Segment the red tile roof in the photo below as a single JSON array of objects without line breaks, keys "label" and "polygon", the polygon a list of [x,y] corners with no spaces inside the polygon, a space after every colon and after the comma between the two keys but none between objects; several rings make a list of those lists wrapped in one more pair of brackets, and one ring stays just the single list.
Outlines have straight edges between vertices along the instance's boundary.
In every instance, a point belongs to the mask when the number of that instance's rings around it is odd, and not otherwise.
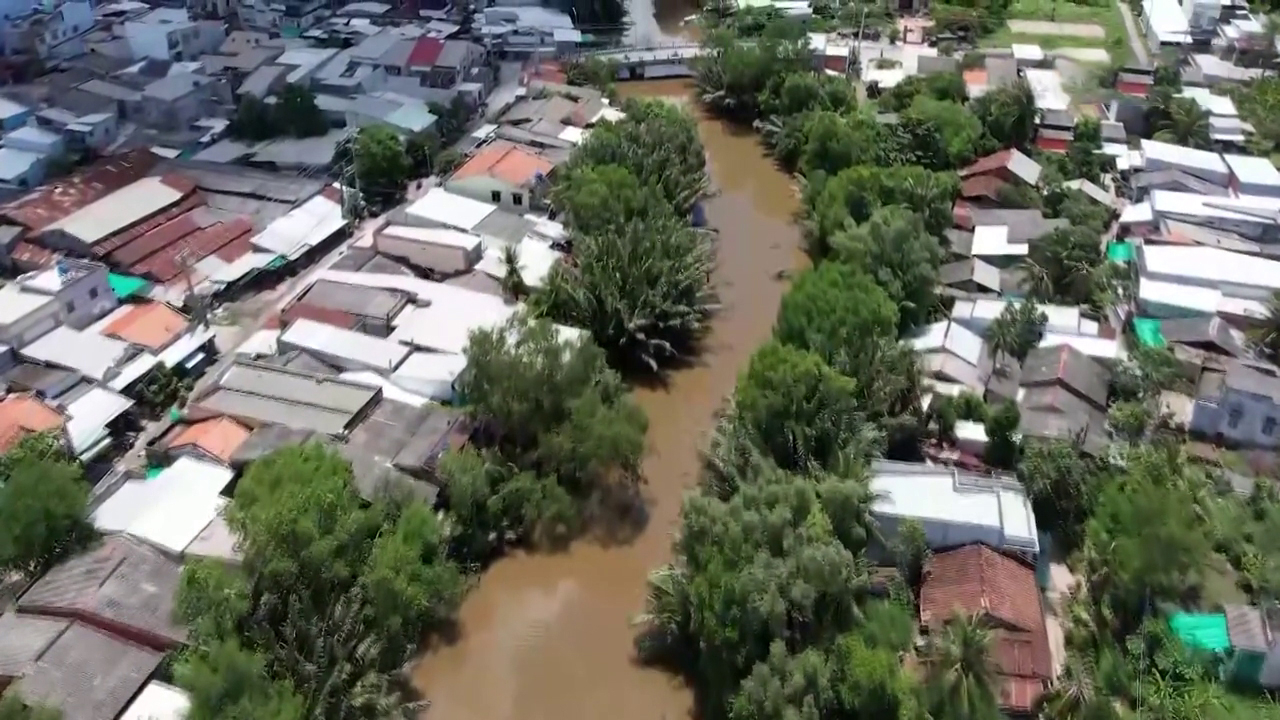
[{"label": "red tile roof", "polygon": [[101,330],[102,335],[113,337],[154,350],[162,350],[186,331],[190,323],[189,318],[164,303],[148,301],[132,306]]},{"label": "red tile roof", "polygon": [[9,450],[23,437],[28,434],[55,430],[64,427],[66,419],[60,412],[43,402],[32,393],[10,394],[0,401],[0,452]]},{"label": "red tile roof", "polygon": [[141,262],[127,267],[131,274],[144,275],[166,283],[182,274],[184,263],[191,264],[214,254],[217,250],[230,244],[241,237],[253,233],[253,224],[246,218],[236,218],[229,222],[221,222],[190,235],[182,242],[174,243],[151,255]]},{"label": "red tile roof", "polygon": [[992,656],[998,672],[1002,679],[1001,704],[1008,709],[1029,712],[1053,675],[1052,663],[1042,607],[1034,569],[1021,561],[1002,554],[985,545],[971,545],[935,554],[927,561],[920,596],[921,624],[938,628],[956,614],[982,616],[992,628]]},{"label": "red tile roof", "polygon": [[144,177],[156,165],[160,158],[148,150],[135,150],[104,159],[66,178],[52,182],[16,200],[0,206],[0,215],[33,230],[41,230],[98,200]]},{"label": "red tile roof", "polygon": [[251,232],[241,236],[230,243],[216,250],[213,254],[220,259],[228,263],[232,262],[249,253],[254,251],[252,240],[255,234]]},{"label": "red tile roof", "polygon": [[250,429],[227,417],[216,417],[186,426],[167,444],[170,450],[186,445],[198,447],[210,455],[229,464],[232,455],[249,437]]},{"label": "red tile roof", "polygon": [[1146,98],[1151,89],[1151,85],[1148,84],[1120,81],[1115,84],[1115,90],[1123,94],[1134,97]]},{"label": "red tile roof", "polygon": [[360,322],[360,318],[355,315],[342,311],[303,302],[296,302],[279,315],[280,324],[286,327],[299,319],[305,319],[350,330],[356,329]]},{"label": "red tile roof", "polygon": [[480,176],[490,176],[513,186],[522,187],[532,184],[539,173],[545,177],[556,167],[552,162],[525,148],[506,142],[495,142],[484,147],[454,172],[451,179],[463,179]]},{"label": "red tile roof", "polygon": [[1007,149],[992,154],[979,159],[969,166],[958,171],[959,176],[962,178],[1006,168],[1008,165],[1012,156],[1012,150]]},{"label": "red tile roof", "polygon": [[988,175],[977,175],[966,179],[962,182],[960,196],[964,198],[973,198],[984,197],[994,200],[999,200],[1000,191],[1009,184],[999,177]]},{"label": "red tile roof", "polygon": [[180,202],[121,232],[94,244],[90,251],[97,257],[110,256],[110,260],[124,264],[135,261],[122,261],[117,259],[116,252],[127,246],[160,230],[177,219],[196,209],[205,205],[205,198],[199,193],[193,193]]},{"label": "red tile roof", "polygon": [[443,50],[444,46],[444,41],[438,38],[421,37],[417,40],[408,58],[407,65],[411,68],[426,68],[434,66]]},{"label": "red tile roof", "polygon": [[1064,138],[1057,138],[1041,136],[1036,138],[1035,145],[1042,150],[1053,152],[1065,153],[1070,145],[1071,140]]},{"label": "red tile roof", "polygon": [[13,261],[21,270],[34,270],[51,265],[57,257],[54,253],[26,239],[21,239],[14,244],[10,254]]}]

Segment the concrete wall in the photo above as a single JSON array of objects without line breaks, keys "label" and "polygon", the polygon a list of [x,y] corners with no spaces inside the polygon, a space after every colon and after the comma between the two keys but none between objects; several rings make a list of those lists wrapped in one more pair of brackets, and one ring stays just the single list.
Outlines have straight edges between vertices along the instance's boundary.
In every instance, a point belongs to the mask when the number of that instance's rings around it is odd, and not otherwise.
[{"label": "concrete wall", "polygon": [[[1243,392],[1224,386],[1221,399],[1217,402],[1198,400],[1194,404],[1190,426],[1192,432],[1210,438],[1221,436],[1227,444],[1249,447],[1273,448],[1280,445],[1280,409],[1270,398]],[[1270,424],[1271,434],[1266,433],[1268,417],[1275,421]],[[1232,423],[1233,415],[1239,419]]]}]

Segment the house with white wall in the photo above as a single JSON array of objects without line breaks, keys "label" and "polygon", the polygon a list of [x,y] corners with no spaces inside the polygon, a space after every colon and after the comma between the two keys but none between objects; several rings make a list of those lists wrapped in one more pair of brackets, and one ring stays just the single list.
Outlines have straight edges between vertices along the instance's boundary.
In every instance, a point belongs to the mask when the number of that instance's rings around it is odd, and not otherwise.
[{"label": "house with white wall", "polygon": [[1207,370],[1202,374],[1196,389],[1196,396],[1189,425],[1193,433],[1230,446],[1258,448],[1274,448],[1280,445],[1280,373],[1275,366],[1232,359],[1227,364],[1225,371]]},{"label": "house with white wall", "polygon": [[128,43],[133,58],[139,60],[147,58],[166,59],[180,62],[197,60],[203,55],[216,52],[226,39],[225,25],[217,21],[197,21],[192,19],[186,9],[160,7],[138,18],[127,20],[123,25],[124,36]]}]

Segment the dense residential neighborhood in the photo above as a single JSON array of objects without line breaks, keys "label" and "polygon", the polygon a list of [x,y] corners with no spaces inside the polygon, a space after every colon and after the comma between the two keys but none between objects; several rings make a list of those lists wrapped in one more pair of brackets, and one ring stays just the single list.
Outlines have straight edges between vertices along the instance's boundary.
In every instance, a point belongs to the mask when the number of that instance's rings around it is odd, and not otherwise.
[{"label": "dense residential neighborhood", "polygon": [[97,720],[684,717],[712,720],[1280,719],[1280,491],[1280,84],[1272,7],[1220,1],[917,3],[732,2],[654,12],[641,3],[306,2],[0,1],[0,614],[0,719]]}]

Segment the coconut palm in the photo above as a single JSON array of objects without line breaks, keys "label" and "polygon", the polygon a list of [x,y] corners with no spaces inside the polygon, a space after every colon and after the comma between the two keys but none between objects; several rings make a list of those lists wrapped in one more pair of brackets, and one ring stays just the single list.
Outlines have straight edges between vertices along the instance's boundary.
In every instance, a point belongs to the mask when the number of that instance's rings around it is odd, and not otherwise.
[{"label": "coconut palm", "polygon": [[1068,662],[1050,690],[1041,696],[1036,707],[1036,715],[1043,720],[1112,720],[1117,714],[1111,700],[1099,692],[1095,684],[1091,665],[1082,659]]},{"label": "coconut palm", "polygon": [[501,257],[504,268],[504,273],[501,283],[503,293],[510,298],[517,301],[528,294],[529,289],[524,280],[520,266],[519,252],[515,244],[503,247]]},{"label": "coconut palm", "polygon": [[694,352],[718,303],[710,278],[714,263],[712,234],[690,227],[672,215],[639,219],[621,228],[611,228],[600,234],[574,238],[574,264],[558,266],[532,302],[536,309],[554,321],[588,330],[618,365],[655,373],[678,358]]},{"label": "coconut palm", "polygon": [[990,635],[978,616],[957,616],[947,623],[938,636],[930,638],[927,653],[928,672],[926,677],[925,690],[934,720],[987,720],[998,716],[998,681],[995,668],[990,656]]},{"label": "coconut palm", "polygon": [[1008,307],[988,326],[984,337],[994,360],[1003,367],[1002,358],[1011,358],[1018,343],[1015,317],[1007,312]]},{"label": "coconut palm", "polygon": [[1177,97],[1171,100],[1165,114],[1157,120],[1155,133],[1153,139],[1199,149],[1208,149],[1211,145],[1209,115],[1194,99]]},{"label": "coconut palm", "polygon": [[1280,359],[1280,291],[1272,295],[1267,304],[1267,313],[1265,321],[1250,333],[1250,338],[1258,347],[1263,354],[1274,362]]}]

